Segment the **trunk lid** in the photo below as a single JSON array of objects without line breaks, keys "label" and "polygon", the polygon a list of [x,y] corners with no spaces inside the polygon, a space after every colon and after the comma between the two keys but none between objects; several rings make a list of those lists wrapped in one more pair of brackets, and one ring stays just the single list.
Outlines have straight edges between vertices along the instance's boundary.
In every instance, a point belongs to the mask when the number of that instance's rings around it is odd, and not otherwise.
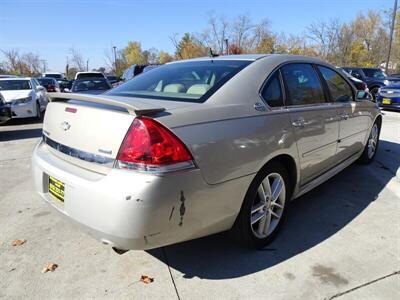
[{"label": "trunk lid", "polygon": [[57,93],[51,95],[52,101],[48,104],[43,126],[44,140],[51,149],[52,153],[56,154],[62,158],[80,166],[89,169],[102,173],[106,173],[113,164],[123,140],[135,117],[139,115],[150,115],[165,110],[164,108],[149,101],[145,103],[131,98],[122,99],[118,99],[101,96],[66,94],[62,94]]}]

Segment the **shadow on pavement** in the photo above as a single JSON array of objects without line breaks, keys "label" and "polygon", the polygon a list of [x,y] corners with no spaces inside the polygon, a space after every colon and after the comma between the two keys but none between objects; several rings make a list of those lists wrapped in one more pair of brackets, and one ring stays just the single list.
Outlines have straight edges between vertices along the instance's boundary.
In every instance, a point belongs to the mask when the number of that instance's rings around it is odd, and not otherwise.
[{"label": "shadow on pavement", "polygon": [[33,138],[39,138],[42,134],[42,128],[29,128],[21,127],[24,129],[18,129],[18,126],[24,125],[41,124],[43,120],[39,120],[35,118],[27,118],[25,119],[13,119],[4,124],[0,126],[0,142],[7,141],[26,139]]},{"label": "shadow on pavement", "polygon": [[[200,277],[198,278],[215,280],[240,277],[264,270],[291,258],[323,242],[338,232],[354,219],[376,199],[379,194],[394,175],[390,172],[382,170],[379,174],[375,175],[379,164],[375,163],[369,166],[354,164],[312,191],[292,202],[289,210],[287,222],[274,242],[262,250],[255,251],[241,248],[230,240],[224,233],[165,247],[166,257],[170,266],[183,274],[185,278]],[[380,146],[381,155],[385,148],[399,149],[399,144],[383,141]],[[167,263],[165,258],[158,249],[147,251],[155,257]]]}]

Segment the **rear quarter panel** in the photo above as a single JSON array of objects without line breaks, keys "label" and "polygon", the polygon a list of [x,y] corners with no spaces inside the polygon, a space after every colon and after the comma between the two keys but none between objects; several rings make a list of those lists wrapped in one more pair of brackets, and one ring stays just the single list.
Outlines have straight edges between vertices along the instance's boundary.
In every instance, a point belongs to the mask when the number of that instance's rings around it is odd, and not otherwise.
[{"label": "rear quarter panel", "polygon": [[190,148],[206,182],[210,184],[215,184],[230,180],[258,172],[264,164],[274,157],[281,154],[289,154],[296,162],[298,157],[296,145],[292,130],[290,126],[289,117],[285,110],[280,111],[267,111],[254,116],[243,117],[216,121],[174,128],[173,130]]}]

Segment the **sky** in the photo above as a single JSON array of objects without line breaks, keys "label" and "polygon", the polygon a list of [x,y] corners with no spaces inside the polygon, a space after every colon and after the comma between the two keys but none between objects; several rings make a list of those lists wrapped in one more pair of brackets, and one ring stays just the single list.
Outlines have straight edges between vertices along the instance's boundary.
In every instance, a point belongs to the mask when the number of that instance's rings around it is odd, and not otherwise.
[{"label": "sky", "polygon": [[175,34],[182,35],[186,32],[199,33],[207,26],[208,17],[211,12],[229,19],[244,14],[249,16],[253,22],[258,22],[266,18],[271,22],[271,31],[298,34],[304,32],[307,26],[316,21],[327,21],[335,17],[344,22],[351,21],[360,12],[371,10],[379,11],[392,8],[395,0],[243,0],[232,0],[228,1],[214,0],[89,0],[0,0],[0,49],[19,49],[20,53],[31,52],[38,54],[47,62],[48,70],[63,72],[71,48],[78,50],[85,59],[89,59],[89,69],[105,66],[105,51],[111,51],[113,45],[122,50],[129,40],[140,41],[143,49],[155,48],[173,53],[174,48],[169,37]]}]

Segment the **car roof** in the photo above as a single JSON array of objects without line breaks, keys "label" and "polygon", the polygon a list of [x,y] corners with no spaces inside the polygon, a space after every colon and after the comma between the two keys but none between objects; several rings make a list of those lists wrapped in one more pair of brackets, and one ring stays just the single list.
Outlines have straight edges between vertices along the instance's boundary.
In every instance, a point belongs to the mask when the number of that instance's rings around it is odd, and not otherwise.
[{"label": "car roof", "polygon": [[282,62],[290,60],[294,60],[299,61],[303,60],[309,62],[322,63],[326,64],[324,61],[318,58],[314,57],[297,55],[283,54],[240,54],[238,55],[225,55],[213,57],[202,57],[184,60],[177,61],[168,63],[169,64],[194,61],[230,61],[234,60],[247,61],[254,61],[263,59],[267,59],[273,61]]}]

